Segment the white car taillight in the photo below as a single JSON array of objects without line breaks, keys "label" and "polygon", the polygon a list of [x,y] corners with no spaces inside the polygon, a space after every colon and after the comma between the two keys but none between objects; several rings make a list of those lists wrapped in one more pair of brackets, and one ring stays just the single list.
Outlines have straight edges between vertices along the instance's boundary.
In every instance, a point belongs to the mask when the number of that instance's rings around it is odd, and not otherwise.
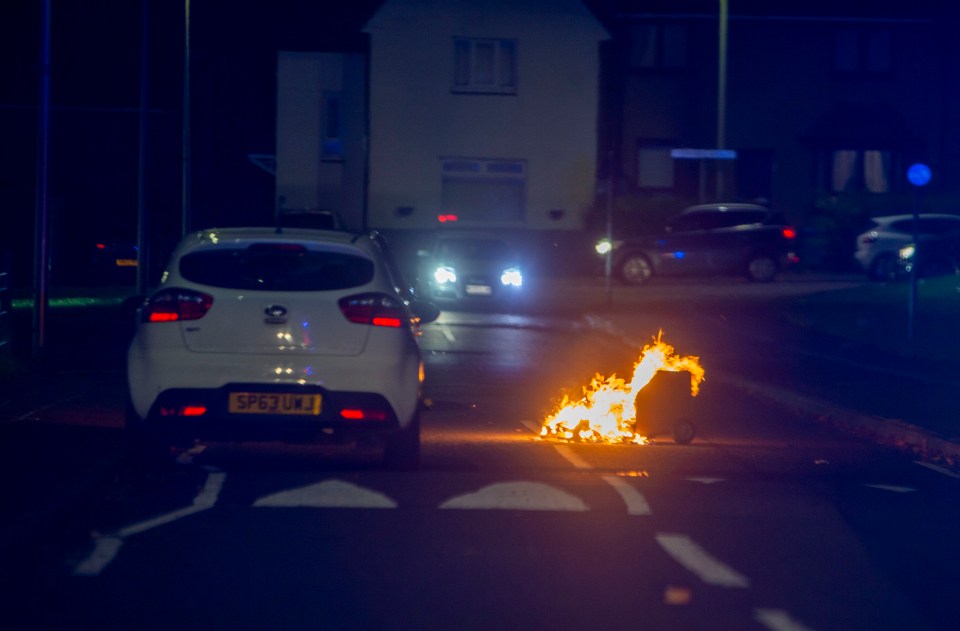
[{"label": "white car taillight", "polygon": [[341,298],[338,302],[338,306],[343,314],[350,322],[375,326],[390,327],[400,327],[409,324],[408,315],[399,300],[384,294],[374,293],[365,293]]},{"label": "white car taillight", "polygon": [[213,297],[204,293],[186,289],[171,288],[162,290],[149,298],[141,309],[141,322],[152,323],[197,320],[204,317],[209,310],[213,303]]}]

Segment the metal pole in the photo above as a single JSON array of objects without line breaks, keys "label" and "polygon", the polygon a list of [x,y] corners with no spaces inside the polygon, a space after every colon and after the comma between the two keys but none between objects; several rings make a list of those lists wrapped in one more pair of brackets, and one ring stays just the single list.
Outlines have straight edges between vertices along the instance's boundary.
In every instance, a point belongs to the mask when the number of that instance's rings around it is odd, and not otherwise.
[{"label": "metal pole", "polygon": [[[726,145],[726,129],[725,122],[726,118],[727,58],[728,20],[728,0],[719,0],[718,53],[717,117],[717,126],[716,149],[724,149]],[[717,200],[722,201],[725,195],[723,162],[717,161],[715,170]]]},{"label": "metal pole", "polygon": [[41,20],[42,24],[40,66],[40,85],[38,119],[38,145],[35,223],[34,307],[33,312],[33,341],[32,348],[34,361],[42,362],[46,343],[49,263],[48,240],[48,195],[49,183],[48,179],[50,131],[51,37],[51,0],[43,0]]},{"label": "metal pole", "polygon": [[606,208],[606,238],[609,245],[609,250],[605,253],[604,267],[606,302],[608,308],[612,306],[612,267],[613,245],[613,220],[612,216],[614,188],[614,178],[613,174],[614,164],[614,156],[613,151],[608,151],[608,170],[607,185]]},{"label": "metal pole", "polygon": [[182,217],[181,222],[183,235],[191,230],[192,219],[191,198],[191,137],[190,104],[191,100],[190,85],[190,0],[184,0],[184,52],[182,120]]},{"label": "metal pole", "polygon": [[136,294],[145,294],[147,289],[148,268],[150,260],[147,243],[146,183],[147,111],[148,89],[148,0],[142,0],[141,33],[141,57],[139,119],[138,178],[137,242],[137,269]]},{"label": "metal pole", "polygon": [[910,288],[908,302],[908,327],[907,336],[910,341],[914,338],[914,328],[916,307],[918,298],[918,265],[920,252],[919,235],[919,187],[914,185],[913,200],[912,238],[914,247],[913,262],[910,274]]}]

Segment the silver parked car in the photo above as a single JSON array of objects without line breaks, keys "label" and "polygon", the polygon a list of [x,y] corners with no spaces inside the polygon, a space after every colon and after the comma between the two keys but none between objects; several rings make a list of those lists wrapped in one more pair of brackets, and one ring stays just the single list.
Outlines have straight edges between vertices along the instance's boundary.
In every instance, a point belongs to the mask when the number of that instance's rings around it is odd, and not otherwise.
[{"label": "silver parked car", "polygon": [[[873,279],[884,280],[895,278],[900,271],[899,252],[901,248],[913,242],[914,214],[900,214],[872,218],[870,226],[856,237],[854,258],[862,269]],[[917,232],[920,241],[934,237],[948,237],[960,234],[960,215],[929,213],[918,214]]]}]

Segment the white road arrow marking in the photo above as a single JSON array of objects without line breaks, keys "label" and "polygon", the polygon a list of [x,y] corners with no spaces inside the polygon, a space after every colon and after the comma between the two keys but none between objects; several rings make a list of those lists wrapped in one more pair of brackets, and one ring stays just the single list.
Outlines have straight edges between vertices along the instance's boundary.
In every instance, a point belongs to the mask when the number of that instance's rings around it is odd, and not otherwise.
[{"label": "white road arrow marking", "polygon": [[299,488],[280,492],[258,499],[252,506],[257,507],[278,507],[289,508],[293,507],[336,508],[397,508],[396,502],[384,494],[350,483],[337,480],[330,480]]},{"label": "white road arrow marking", "polygon": [[190,506],[144,521],[127,526],[110,535],[98,536],[94,543],[94,549],[89,556],[74,567],[73,574],[79,576],[97,576],[109,565],[118,554],[126,537],[141,533],[213,507],[216,503],[223,486],[226,474],[221,472],[212,472],[208,476],[203,487]]},{"label": "white road arrow marking", "polygon": [[569,511],[582,512],[590,509],[578,498],[548,485],[535,482],[509,482],[490,485],[475,492],[455,497],[441,504],[440,509],[491,509],[545,511]]}]

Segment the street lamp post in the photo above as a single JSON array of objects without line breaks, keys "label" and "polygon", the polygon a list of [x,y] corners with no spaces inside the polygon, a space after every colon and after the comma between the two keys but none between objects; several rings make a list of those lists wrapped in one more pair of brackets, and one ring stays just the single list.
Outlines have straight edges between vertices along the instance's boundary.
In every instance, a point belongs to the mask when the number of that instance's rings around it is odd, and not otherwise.
[{"label": "street lamp post", "polygon": [[[716,149],[724,149],[726,144],[726,122],[727,52],[728,28],[728,0],[719,0],[718,51],[717,117],[716,130]],[[716,193],[718,201],[722,201],[725,193],[722,163],[716,162]]]}]

